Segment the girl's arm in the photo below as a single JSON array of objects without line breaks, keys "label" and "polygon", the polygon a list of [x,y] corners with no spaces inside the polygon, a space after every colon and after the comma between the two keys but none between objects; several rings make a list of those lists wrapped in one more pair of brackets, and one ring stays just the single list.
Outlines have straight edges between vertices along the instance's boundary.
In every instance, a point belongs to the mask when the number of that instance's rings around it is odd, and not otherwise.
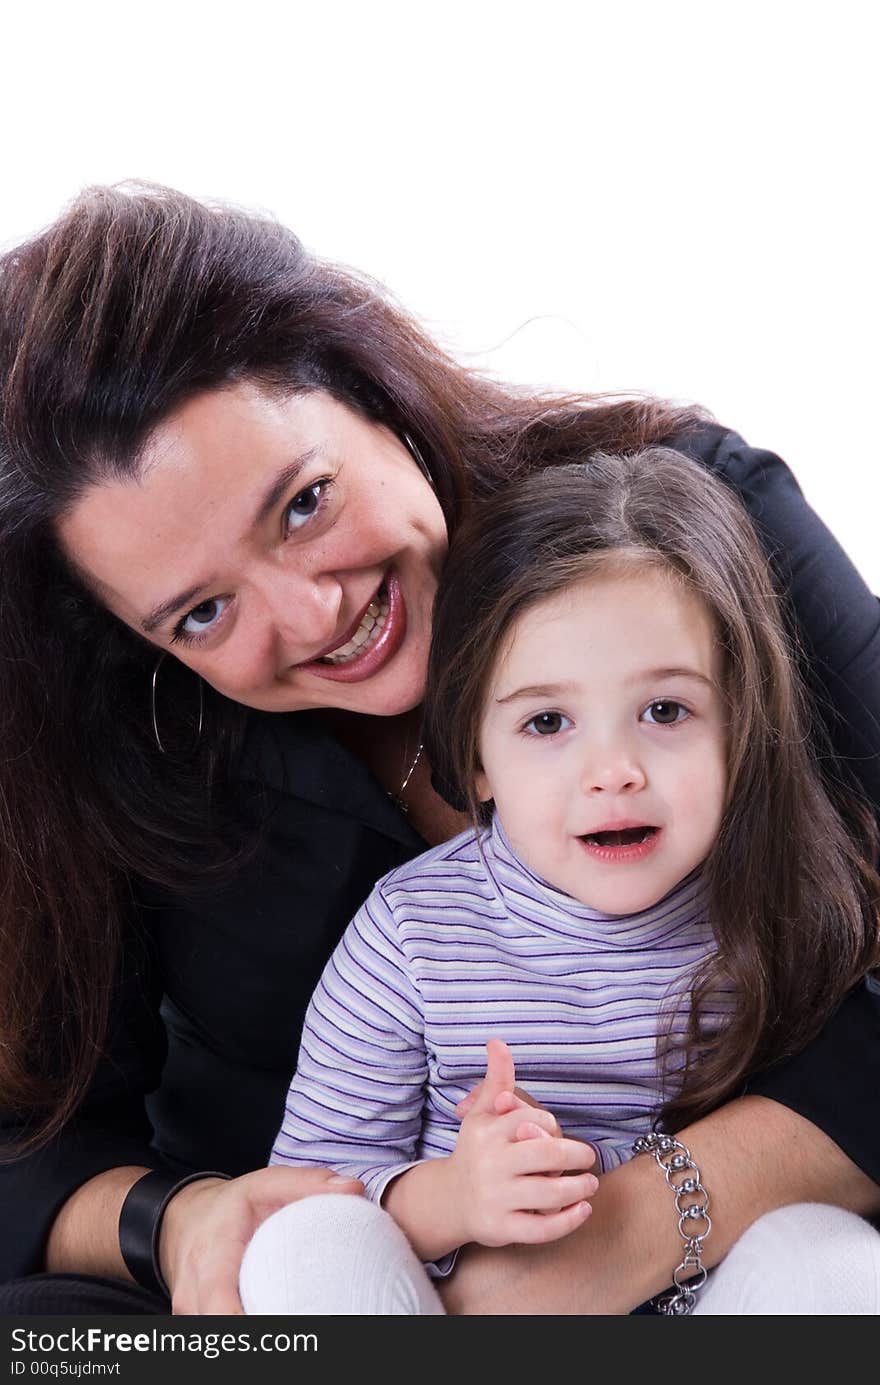
[{"label": "girl's arm", "polygon": [[[290,1085],[284,1117],[272,1154],[272,1164],[328,1165],[341,1174],[361,1180],[371,1198],[384,1206],[400,1225],[423,1261],[438,1261],[471,1239],[500,1246],[513,1240],[536,1241],[569,1233],[590,1212],[586,1199],[595,1189],[595,1178],[584,1172],[595,1161],[593,1148],[549,1134],[543,1139],[516,1138],[525,1116],[555,1129],[555,1120],[543,1112],[523,1112],[512,1094],[516,1078],[508,1049],[494,1040],[489,1053],[509,1069],[509,1080],[487,1076],[480,1099],[462,1123],[454,1151],[450,1155],[418,1160],[428,1068],[420,999],[411,981],[392,912],[378,888],[358,913],[326,967],[307,1012],[296,1073]],[[516,1106],[499,1114],[494,1108],[495,1092],[506,1085]]]},{"label": "girl's arm", "polygon": [[323,1164],[363,1182],[370,1197],[378,1203],[388,1183],[413,1164],[421,1129],[424,1092],[428,1076],[420,1001],[408,974],[407,961],[398,943],[396,922],[379,889],[375,889],[356,915],[326,966],[307,1010],[295,1075],[288,1090],[283,1120],[272,1150],[271,1163],[304,1166]]},{"label": "girl's arm", "polygon": [[[453,1276],[440,1287],[448,1313],[472,1315],[621,1315],[668,1287],[682,1250],[671,1193],[653,1159],[641,1156],[602,1176],[588,1223],[565,1239],[546,1246],[512,1246],[494,1251],[471,1245],[460,1256]],[[730,1103],[680,1133],[700,1168],[711,1199],[712,1231],[705,1241],[704,1264],[714,1266],[757,1218],[779,1206],[808,1201],[832,1203],[865,1216],[880,1213],[880,1189],[819,1129],[788,1108],[760,1097],[748,1096]]]}]

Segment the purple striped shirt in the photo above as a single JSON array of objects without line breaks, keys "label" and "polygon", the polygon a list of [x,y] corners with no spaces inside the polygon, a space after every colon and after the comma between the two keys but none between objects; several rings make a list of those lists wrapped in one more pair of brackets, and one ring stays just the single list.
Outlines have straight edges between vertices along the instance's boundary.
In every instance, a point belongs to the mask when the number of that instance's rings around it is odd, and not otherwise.
[{"label": "purple striped shirt", "polygon": [[[658,904],[633,916],[608,916],[591,909],[536,877],[516,858],[497,820],[489,833],[467,832],[384,876],[349,926],[325,970],[307,1012],[298,1064],[270,1162],[328,1166],[361,1179],[377,1202],[389,1180],[421,1159],[446,1155],[454,1148],[459,1127],[453,1108],[484,1077],[486,1039],[497,1036],[511,1046],[519,1084],[555,1114],[567,1136],[593,1142],[603,1171],[626,1159],[633,1138],[647,1130],[662,1099],[655,1051],[661,1014],[676,1011],[673,1035],[682,1035],[692,974],[714,949],[702,880],[694,873]],[[725,997],[721,994],[705,1018],[713,1025],[724,1017]]]}]

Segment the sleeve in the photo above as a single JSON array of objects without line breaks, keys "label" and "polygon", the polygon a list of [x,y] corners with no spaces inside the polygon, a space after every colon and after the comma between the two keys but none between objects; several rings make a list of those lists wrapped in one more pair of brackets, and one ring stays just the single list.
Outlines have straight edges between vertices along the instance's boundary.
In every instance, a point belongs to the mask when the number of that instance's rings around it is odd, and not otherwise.
[{"label": "sleeve", "polygon": [[307,1011],[296,1072],[289,1089],[282,1123],[269,1162],[327,1166],[363,1181],[369,1196],[378,1203],[389,1181],[415,1164],[427,1076],[427,1063],[420,1001],[408,973],[391,912],[378,887],[355,916],[327,965]]},{"label": "sleeve", "polygon": [[3,1145],[0,1167],[0,1203],[3,1209],[3,1234],[0,1238],[0,1282],[43,1270],[46,1238],[57,1211],[79,1186],[107,1169],[128,1165],[162,1167],[150,1147],[151,1129],[144,1107],[144,1094],[158,1083],[164,1056],[164,1030],[158,1013],[159,993],[152,942],[130,927],[127,935],[110,1024],[108,1044],[86,1098],[76,1116],[52,1142],[32,1154],[16,1157],[15,1145],[27,1132],[26,1123],[13,1111],[0,1113],[0,1135]]},{"label": "sleeve", "polygon": [[[778,578],[805,655],[804,671],[842,769],[880,817],[880,605],[831,533],[807,503],[790,470],[775,453],[751,448],[735,433],[711,429],[692,444],[685,440],[678,444],[722,476],[739,495],[752,517]],[[753,1078],[747,1089],[794,1109],[824,1131],[869,1176],[880,1183],[880,985],[869,977],[850,993],[820,1035],[800,1053]]]}]

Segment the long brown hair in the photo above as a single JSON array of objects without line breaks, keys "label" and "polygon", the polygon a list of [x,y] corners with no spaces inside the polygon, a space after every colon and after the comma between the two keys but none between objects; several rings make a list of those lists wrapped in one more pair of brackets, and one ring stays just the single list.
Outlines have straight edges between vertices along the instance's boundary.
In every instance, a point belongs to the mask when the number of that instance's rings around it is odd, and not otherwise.
[{"label": "long brown hair", "polygon": [[[684,1051],[673,1064],[670,1012],[659,1051],[667,1069],[667,1094],[660,1117],[670,1130],[680,1128],[738,1091],[747,1075],[803,1048],[824,1025],[849,989],[880,961],[878,836],[873,814],[853,798],[832,800],[817,767],[815,726],[785,630],[768,565],[747,515],[736,496],[721,482],[677,452],[654,447],[623,456],[597,455],[584,464],[545,470],[474,510],[453,540],[435,608],[425,712],[425,745],[444,793],[484,824],[488,814],[476,797],[480,729],[491,674],[519,615],[540,601],[622,559],[667,570],[697,595],[713,618],[724,663],[724,698],[727,724],[728,798],[719,834],[705,866],[710,920],[717,947],[693,981]],[[703,1021],[706,1002],[721,989],[732,991],[732,1012],[714,1033]]]},{"label": "long brown hair", "polygon": [[[198,698],[193,684],[181,686],[180,755],[160,755],[150,728],[149,687],[157,651],[107,613],[70,571],[56,543],[54,525],[85,490],[108,477],[136,476],[144,443],[167,414],[199,393],[247,379],[281,391],[324,390],[368,418],[412,437],[431,469],[451,531],[473,498],[504,487],[533,466],[576,459],[600,448],[633,448],[666,438],[699,421],[700,412],[649,399],[554,397],[505,388],[453,362],[375,282],[312,256],[283,226],[239,210],[206,206],[170,189],[135,186],[89,190],[48,230],[0,257],[0,832],[0,1099],[32,1117],[26,1147],[47,1138],[67,1120],[87,1087],[104,1043],[112,982],[118,966],[122,922],[139,879],[181,889],[235,858],[234,843],[217,845],[216,810],[243,728],[244,711],[206,690],[204,731],[197,754],[188,756]],[[174,677],[174,661],[168,659],[161,677]]]}]

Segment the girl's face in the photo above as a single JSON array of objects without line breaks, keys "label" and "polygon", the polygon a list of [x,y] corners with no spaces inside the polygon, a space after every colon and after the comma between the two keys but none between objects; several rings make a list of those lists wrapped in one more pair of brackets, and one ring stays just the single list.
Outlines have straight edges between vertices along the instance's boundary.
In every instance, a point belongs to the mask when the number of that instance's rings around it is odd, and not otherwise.
[{"label": "girl's face", "polygon": [[172,653],[228,698],[255,708],[278,712],[329,707],[376,715],[395,715],[418,705],[423,694],[435,590],[447,547],[446,524],[436,496],[400,439],[319,391],[280,398],[249,382],[197,396],[177,411],[151,435],[138,478],[105,481],[89,490],[57,526],[67,556],[108,608],[161,649]]},{"label": "girl's face", "polygon": [[576,584],[528,609],[517,621],[491,679],[479,740],[482,769],[476,786],[481,800],[493,799],[511,846],[532,871],[582,903],[610,915],[635,913],[659,901],[707,856],[719,830],[726,794],[726,743],[721,682],[722,662],[712,618],[697,597],[670,575],[643,568],[604,574]]}]

